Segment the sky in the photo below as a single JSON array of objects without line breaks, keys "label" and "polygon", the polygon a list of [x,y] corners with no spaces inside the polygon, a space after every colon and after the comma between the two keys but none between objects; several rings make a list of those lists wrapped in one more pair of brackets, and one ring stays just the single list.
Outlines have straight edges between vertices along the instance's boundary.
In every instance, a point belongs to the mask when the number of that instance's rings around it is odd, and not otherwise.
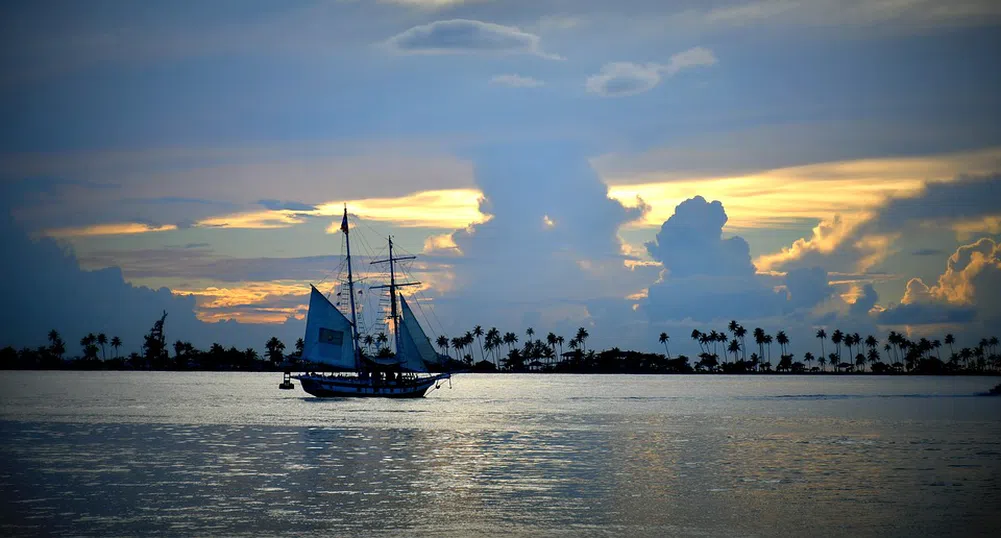
[{"label": "sky", "polygon": [[591,333],[590,346],[659,351],[658,334],[668,332],[676,352],[697,354],[690,330],[722,330],[729,321],[790,334],[793,353],[813,350],[818,327],[876,335],[894,329],[915,336],[954,334],[962,346],[997,333],[1001,318],[1001,75],[994,52],[1001,49],[1001,5],[980,0],[773,0],[712,2],[644,0],[344,0],[296,2],[218,0],[214,2],[8,2],[0,10],[0,239],[6,259],[0,270],[0,345],[40,346],[53,328],[72,344],[89,331],[121,336],[124,352],[138,351],[143,335],[165,309],[167,339],[261,348],[272,334],[290,343],[302,335],[310,282],[331,293],[344,250],[339,217],[347,203],[361,265],[383,252],[388,234],[402,251],[419,256],[411,268],[431,333],[457,336],[479,325],[519,333]]}]

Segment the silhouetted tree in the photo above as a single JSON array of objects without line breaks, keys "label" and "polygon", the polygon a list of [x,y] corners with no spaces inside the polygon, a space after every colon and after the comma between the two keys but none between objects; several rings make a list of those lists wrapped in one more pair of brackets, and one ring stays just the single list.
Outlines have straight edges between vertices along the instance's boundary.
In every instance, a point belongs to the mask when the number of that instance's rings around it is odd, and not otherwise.
[{"label": "silhouetted tree", "polygon": [[115,351],[115,357],[117,360],[120,356],[119,349],[122,345],[122,340],[118,336],[114,336],[111,340],[111,345]]},{"label": "silhouetted tree", "polygon": [[284,361],[284,355],[283,353],[286,347],[284,343],[280,341],[277,337],[273,336],[266,342],[265,346],[267,350],[267,357],[275,366]]},{"label": "silhouetted tree", "polygon": [[577,332],[576,337],[580,344],[583,351],[586,352],[586,341],[589,337],[589,333],[584,327],[580,327]]},{"label": "silhouetted tree", "polygon": [[665,349],[665,355],[668,360],[670,360],[670,355],[668,347],[668,343],[670,339],[669,335],[665,332],[661,332],[659,338],[659,342],[664,345]]},{"label": "silhouetted tree", "polygon": [[485,333],[483,329],[480,325],[476,325],[473,330],[472,333],[476,338],[480,348],[481,354],[481,360],[485,360],[482,337],[483,337]]},{"label": "silhouetted tree", "polygon": [[[826,352],[824,348],[824,342],[827,337],[826,331],[822,328],[817,330],[815,335],[821,342],[822,352],[820,356],[822,362],[826,356]],[[823,365],[823,361],[821,364]]]},{"label": "silhouetted tree", "polygon": [[106,347],[105,347],[108,342],[107,336],[103,333],[98,333],[96,342],[100,345],[102,354],[102,360],[106,360]]}]

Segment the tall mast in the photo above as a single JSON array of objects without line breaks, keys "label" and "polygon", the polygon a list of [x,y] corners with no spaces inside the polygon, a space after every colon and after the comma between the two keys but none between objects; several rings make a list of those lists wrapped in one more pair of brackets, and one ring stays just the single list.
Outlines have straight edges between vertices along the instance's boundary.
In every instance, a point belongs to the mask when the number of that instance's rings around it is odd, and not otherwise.
[{"label": "tall mast", "polygon": [[415,256],[394,257],[393,252],[393,244],[392,237],[389,235],[389,259],[372,261],[371,264],[385,263],[389,262],[390,270],[390,285],[373,286],[371,289],[389,289],[391,304],[391,313],[394,337],[394,343],[398,354],[400,349],[399,316],[397,306],[397,288],[407,286],[415,286],[420,284],[420,282],[413,282],[397,283],[395,277],[395,262],[400,261],[417,259]]},{"label": "tall mast", "polygon": [[346,256],[348,272],[348,284],[350,299],[352,333],[353,351],[356,369],[360,367],[359,347],[359,334],[357,328],[357,323],[355,301],[354,286],[352,269],[347,209],[345,204],[341,228],[345,236],[346,246]]},{"label": "tall mast", "polygon": [[395,260],[393,256],[393,245],[392,238],[390,235],[388,239],[389,248],[390,286],[391,312],[393,327],[395,349],[399,352],[399,339],[398,320],[396,296],[395,265]]}]

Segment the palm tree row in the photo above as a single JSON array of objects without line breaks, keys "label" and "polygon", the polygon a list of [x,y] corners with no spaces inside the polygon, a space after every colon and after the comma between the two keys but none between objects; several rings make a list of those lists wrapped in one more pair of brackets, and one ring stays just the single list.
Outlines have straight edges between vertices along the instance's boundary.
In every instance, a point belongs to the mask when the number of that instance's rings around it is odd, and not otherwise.
[{"label": "palm tree row", "polygon": [[[482,326],[478,325],[462,336],[450,338],[444,334],[438,336],[435,342],[445,356],[452,357],[448,349],[455,351],[455,359],[472,366],[475,360],[474,342],[479,344],[480,362],[490,364],[494,370],[503,367],[510,369],[520,369],[521,365],[526,365],[530,368],[537,369],[552,365],[559,358],[564,356],[563,347],[567,340],[562,336],[551,332],[546,335],[545,340],[535,338],[535,330],[530,327],[526,329],[522,347],[518,348],[519,336],[513,332],[501,333],[495,326],[485,331]],[[586,352],[586,342],[590,335],[585,328],[580,327],[568,344],[571,350]]]}]

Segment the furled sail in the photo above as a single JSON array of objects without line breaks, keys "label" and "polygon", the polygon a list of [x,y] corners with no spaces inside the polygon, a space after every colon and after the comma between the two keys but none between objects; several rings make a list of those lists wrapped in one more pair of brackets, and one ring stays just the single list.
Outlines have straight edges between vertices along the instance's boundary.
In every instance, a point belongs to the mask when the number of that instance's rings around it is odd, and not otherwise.
[{"label": "furled sail", "polygon": [[309,362],[326,364],[341,369],[356,369],[352,341],[351,322],[322,294],[312,285],[306,323],[306,329],[302,359]]},{"label": "furled sail", "polygon": [[439,355],[434,349],[429,339],[424,332],[402,294],[399,298],[402,309],[401,323],[399,328],[400,332],[398,358],[403,369],[416,372],[427,372],[429,367],[439,363]]}]

